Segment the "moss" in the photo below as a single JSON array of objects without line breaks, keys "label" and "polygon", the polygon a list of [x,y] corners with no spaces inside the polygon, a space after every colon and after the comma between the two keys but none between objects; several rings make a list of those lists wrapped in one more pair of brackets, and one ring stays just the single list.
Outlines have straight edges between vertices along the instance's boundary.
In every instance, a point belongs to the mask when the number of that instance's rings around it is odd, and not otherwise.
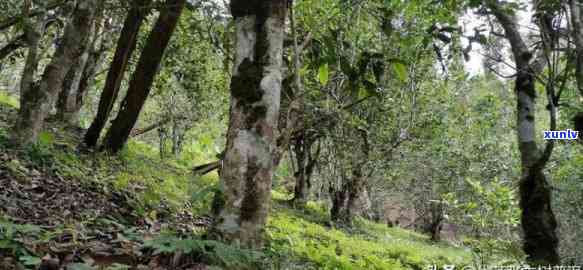
[{"label": "moss", "polygon": [[247,16],[253,14],[257,14],[258,10],[258,6],[259,8],[262,1],[258,0],[234,0],[230,2],[230,7],[231,13],[235,18]]},{"label": "moss", "polygon": [[18,99],[3,91],[0,91],[0,104],[3,105],[7,105],[8,107],[17,108],[19,107],[19,103]]},{"label": "moss", "polygon": [[244,178],[245,183],[245,187],[244,198],[241,207],[241,213],[240,215],[241,221],[248,221],[257,219],[257,216],[261,207],[262,207],[259,198],[260,194],[258,194],[258,185],[257,181],[261,181],[260,177],[257,177],[258,173],[260,170],[256,159],[251,159],[247,168]]},{"label": "moss", "polygon": [[251,61],[249,58],[245,58],[239,66],[238,70],[238,74],[232,77],[231,86],[231,92],[234,98],[238,100],[240,106],[249,106],[254,103],[260,101],[264,95],[264,91],[260,88],[260,84],[262,77],[262,67],[256,62]]},{"label": "moss", "polygon": [[324,217],[328,218],[327,210],[313,202],[308,202],[306,209],[302,210],[288,208],[285,202],[289,198],[278,192],[273,192],[276,203],[272,212],[267,230],[270,239],[269,246],[273,263],[279,266],[267,269],[289,269],[285,267],[296,269],[388,269],[392,270],[421,269],[426,269],[428,265],[437,265],[454,264],[460,268],[470,263],[471,255],[469,251],[442,243],[431,243],[427,236],[399,228],[389,228],[385,225],[362,219],[357,219],[350,231],[330,228],[320,221]]},{"label": "moss", "polygon": [[222,190],[223,189],[216,189],[214,193],[211,209],[212,215],[216,217],[218,217],[220,213],[224,207],[226,202],[225,201],[224,194]]}]

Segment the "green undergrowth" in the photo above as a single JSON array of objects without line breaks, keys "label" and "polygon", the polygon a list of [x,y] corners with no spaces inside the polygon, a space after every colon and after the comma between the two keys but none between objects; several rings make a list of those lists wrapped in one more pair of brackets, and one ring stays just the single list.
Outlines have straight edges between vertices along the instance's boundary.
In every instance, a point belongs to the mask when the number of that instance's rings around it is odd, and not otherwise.
[{"label": "green undergrowth", "polygon": [[[65,128],[54,127],[40,134],[39,144],[28,147],[22,151],[14,151],[10,146],[7,128],[0,127],[0,151],[13,152],[18,155],[17,162],[21,168],[13,168],[13,173],[32,168],[49,173],[66,180],[79,182],[88,186],[100,188],[105,193],[113,193],[132,194],[128,199],[136,215],[156,219],[158,215],[186,210],[195,214],[203,214],[208,212],[208,208],[217,179],[216,173],[212,173],[202,177],[193,175],[191,169],[172,160],[163,160],[159,158],[156,150],[148,145],[138,141],[131,141],[118,158],[99,153],[84,153],[77,150],[79,134],[73,134]],[[26,179],[26,172],[21,176]]]},{"label": "green undergrowth", "polygon": [[270,240],[267,253],[274,257],[274,269],[341,269],[345,270],[354,269],[426,269],[430,264],[439,266],[451,264],[458,266],[468,265],[471,260],[471,253],[465,249],[451,246],[444,243],[432,243],[427,236],[399,228],[390,228],[385,225],[365,220],[357,220],[351,227],[341,228],[334,228],[328,225],[328,213],[322,205],[310,202],[304,210],[289,209],[282,193],[274,192],[274,203],[268,227],[268,236]]},{"label": "green undergrowth", "polygon": [[[305,209],[292,209],[286,202],[290,197],[274,190],[272,208],[266,232],[266,248],[259,252],[244,251],[218,242],[201,239],[199,235],[179,236],[170,229],[164,234],[146,239],[141,236],[136,236],[143,246],[159,254],[172,254],[178,252],[194,256],[212,265],[218,265],[232,269],[337,269],[341,270],[358,269],[426,269],[430,265],[439,265],[453,264],[459,267],[469,264],[472,254],[466,249],[429,241],[427,236],[399,228],[390,228],[385,225],[365,220],[356,220],[352,226],[334,227],[330,221],[327,206],[310,201]],[[217,181],[216,173],[201,177],[193,176],[191,169],[196,165],[211,161],[215,150],[208,147],[212,143],[205,143],[189,148],[183,159],[161,159],[157,149],[137,140],[131,140],[120,156],[114,157],[103,154],[79,151],[77,147],[83,130],[73,130],[55,125],[43,132],[37,145],[27,147],[24,151],[12,149],[8,139],[8,123],[0,126],[0,151],[14,156],[14,164],[2,167],[9,170],[11,175],[25,179],[32,170],[57,176],[66,181],[76,181],[93,188],[98,187],[101,193],[122,194],[131,205],[135,215],[154,221],[170,214],[186,211],[194,215],[207,214]],[[14,241],[14,234],[35,235],[34,240],[44,242],[56,232],[43,230],[25,225],[8,226],[9,221],[4,219],[0,242],[7,246],[22,263],[29,265],[37,265],[40,254],[34,254],[21,247],[19,241]],[[14,112],[15,105],[7,95],[0,95],[0,107],[11,107]]]},{"label": "green undergrowth", "polygon": [[17,98],[2,90],[0,90],[0,105],[4,106],[8,106],[13,108],[17,108],[19,107],[19,103],[18,98]]}]

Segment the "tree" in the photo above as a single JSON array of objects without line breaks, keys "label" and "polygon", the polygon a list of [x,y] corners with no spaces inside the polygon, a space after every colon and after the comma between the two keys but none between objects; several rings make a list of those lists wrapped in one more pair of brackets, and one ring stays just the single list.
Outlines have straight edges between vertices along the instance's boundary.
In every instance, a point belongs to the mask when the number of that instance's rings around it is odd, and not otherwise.
[{"label": "tree", "polygon": [[535,101],[536,97],[535,88],[536,75],[542,70],[540,59],[530,62],[534,58],[533,53],[526,44],[519,32],[515,17],[509,13],[497,0],[486,0],[486,5],[504,29],[506,38],[510,44],[517,72],[515,82],[517,119],[516,125],[521,159],[522,175],[520,181],[520,206],[522,210],[521,222],[524,235],[524,244],[523,248],[531,263],[543,265],[555,265],[559,263],[559,256],[557,251],[558,241],[556,230],[557,222],[551,206],[551,188],[543,170],[550,154],[547,150],[541,151],[535,140]]},{"label": "tree", "polygon": [[[77,3],[74,10],[73,16],[65,28],[62,41],[58,46],[51,61],[45,69],[40,82],[38,85],[32,83],[32,74],[28,73],[22,74],[30,86],[29,89],[23,88],[21,95],[21,103],[18,120],[14,128],[13,138],[17,142],[21,144],[36,142],[40,131],[47,116],[58,94],[67,73],[71,67],[81,55],[87,44],[86,40],[89,38],[94,20],[97,6],[97,0],[84,0]],[[32,66],[27,72],[34,72]],[[28,59],[32,62],[36,59]]]},{"label": "tree", "polygon": [[118,40],[115,53],[108,72],[106,82],[100,98],[97,114],[85,135],[84,142],[86,146],[92,148],[96,146],[103,128],[104,128],[117,98],[121,84],[132,54],[135,49],[140,28],[149,10],[147,7],[151,2],[151,0],[136,0],[132,2],[132,6],[126,18]]},{"label": "tree", "polygon": [[[571,17],[572,26],[571,33],[575,46],[576,55],[575,60],[576,66],[575,77],[579,93],[583,98],[583,22],[581,17],[583,8],[583,2],[579,0],[569,0],[570,13]],[[575,127],[575,130],[579,131],[579,134],[583,134],[583,112],[579,112],[573,119]],[[583,138],[579,140],[583,142]]]},{"label": "tree", "polygon": [[141,55],[136,68],[129,83],[128,93],[122,102],[120,110],[107,133],[104,140],[103,150],[113,153],[116,153],[122,149],[126,142],[138,118],[142,108],[148,96],[156,74],[163,57],[165,50],[169,43],[185,5],[186,0],[168,0],[162,10],[158,19],[149,36]]},{"label": "tree", "polygon": [[263,244],[262,235],[268,214],[274,162],[273,156],[276,150],[276,133],[278,122],[282,82],[281,67],[287,0],[260,0],[252,1],[232,0],[230,6],[236,27],[236,50],[233,74],[230,87],[231,91],[231,101],[229,127],[227,134],[227,144],[220,177],[220,191],[216,196],[222,196],[223,206],[220,210],[213,228],[213,236],[245,247],[258,248]]},{"label": "tree", "polygon": [[79,113],[84,103],[84,98],[89,87],[89,83],[93,81],[98,64],[99,64],[108,44],[107,40],[104,37],[108,29],[103,29],[102,21],[103,15],[102,5],[99,11],[99,19],[97,19],[92,31],[93,36],[86,41],[87,45],[84,52],[77,60],[75,64],[68,72],[63,82],[62,88],[57,101],[57,118],[61,121],[73,125],[79,125]]}]

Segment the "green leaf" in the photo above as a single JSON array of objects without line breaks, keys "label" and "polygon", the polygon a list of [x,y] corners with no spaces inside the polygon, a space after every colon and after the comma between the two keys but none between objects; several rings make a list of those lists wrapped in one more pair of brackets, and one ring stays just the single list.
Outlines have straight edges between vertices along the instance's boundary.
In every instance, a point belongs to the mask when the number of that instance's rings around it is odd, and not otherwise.
[{"label": "green leaf", "polygon": [[51,133],[47,132],[41,132],[39,135],[39,144],[43,146],[48,146],[52,145],[55,139],[54,138],[54,137]]},{"label": "green leaf", "polygon": [[31,256],[20,256],[19,259],[25,266],[36,266],[40,264],[41,263],[41,259],[37,257]]},{"label": "green leaf", "polygon": [[392,67],[395,73],[400,81],[404,82],[407,80],[408,74],[406,66],[400,61],[393,61],[392,63]]},{"label": "green leaf", "polygon": [[327,63],[325,64],[324,64],[319,67],[318,76],[319,81],[322,85],[326,85],[328,83],[329,77],[329,67]]}]

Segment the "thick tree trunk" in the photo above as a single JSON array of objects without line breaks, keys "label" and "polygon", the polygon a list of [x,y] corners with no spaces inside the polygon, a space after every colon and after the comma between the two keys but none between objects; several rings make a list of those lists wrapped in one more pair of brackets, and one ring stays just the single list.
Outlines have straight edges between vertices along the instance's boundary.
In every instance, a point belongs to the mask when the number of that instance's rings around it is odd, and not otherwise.
[{"label": "thick tree trunk", "polygon": [[79,57],[77,61],[69,71],[65,77],[57,102],[57,119],[65,123],[74,124],[77,114],[77,95],[79,91],[80,81],[89,59],[89,52],[85,51],[81,57]]},{"label": "thick tree trunk", "polygon": [[151,3],[151,0],[134,0],[133,5],[126,18],[118,40],[115,54],[109,68],[104,88],[101,95],[97,113],[84,138],[84,142],[86,146],[92,148],[96,146],[102,131],[105,126],[117,98],[121,84],[132,54],[135,49],[140,28],[148,12],[147,6]]},{"label": "thick tree trunk", "polygon": [[520,206],[522,210],[521,222],[524,234],[524,250],[528,257],[530,263],[542,265],[555,265],[559,263],[558,249],[558,240],[556,232],[557,224],[556,219],[551,207],[552,200],[551,195],[551,189],[542,168],[538,164],[541,154],[535,141],[535,94],[534,77],[529,69],[520,71],[516,80],[517,110],[517,120],[519,147],[521,155],[522,175],[520,182]]},{"label": "thick tree trunk", "polygon": [[249,248],[260,248],[263,244],[262,235],[268,214],[273,171],[275,167],[274,160],[280,103],[282,77],[281,72],[283,45],[287,0],[262,0],[254,1],[232,0],[230,5],[236,27],[236,51],[233,76],[231,82],[231,97],[230,118],[226,148],[220,179],[221,192],[217,193],[222,198],[223,206],[218,213],[212,230],[215,237]]},{"label": "thick tree trunk", "polygon": [[579,0],[569,0],[571,16],[572,28],[572,34],[573,40],[575,44],[576,54],[576,75],[577,87],[582,97],[583,95],[583,22],[581,16],[581,12],[583,9],[583,1]]},{"label": "thick tree trunk", "polygon": [[79,125],[79,113],[82,107],[85,94],[88,88],[89,83],[95,75],[95,70],[101,56],[105,50],[105,40],[103,39],[104,33],[102,28],[103,10],[103,2],[98,8],[99,19],[96,19],[92,29],[93,37],[87,40],[87,45],[81,57],[78,58],[74,66],[70,69],[65,78],[57,103],[57,119],[63,122],[73,126]]},{"label": "thick tree trunk", "polygon": [[332,205],[330,210],[331,220],[334,221],[344,221],[348,219],[347,214],[347,205],[349,194],[349,185],[347,181],[339,190],[334,190],[334,188],[330,186],[330,193],[332,201]]},{"label": "thick tree trunk", "polygon": [[104,141],[103,150],[113,153],[116,153],[123,148],[138,118],[142,108],[148,96],[156,74],[163,58],[164,52],[176,27],[181,14],[185,6],[186,0],[168,0],[149,36],[147,42],[139,60],[138,64],[130,82],[128,92],[122,104],[118,114],[107,133]]},{"label": "thick tree trunk", "polygon": [[294,174],[295,179],[294,196],[292,200],[292,204],[298,207],[304,207],[308,199],[308,195],[310,186],[309,179],[307,174],[308,158],[309,152],[311,149],[311,142],[306,141],[305,130],[302,130],[294,140],[293,146],[293,150],[296,161],[297,166],[297,170]]},{"label": "thick tree trunk", "polygon": [[[582,98],[583,96],[583,19],[581,18],[582,14],[583,6],[583,1],[579,0],[569,0],[571,16],[572,28],[572,34],[576,49],[576,77],[577,87]],[[579,141],[583,143],[583,112],[579,112],[573,119],[575,128],[575,130],[579,131]]]},{"label": "thick tree trunk", "polygon": [[[37,87],[35,85],[34,79],[38,66],[38,49],[43,30],[42,27],[42,19],[35,22],[28,20],[24,20],[24,33],[26,42],[28,47],[28,51],[23,72],[20,83],[20,100],[21,105],[28,92],[31,92],[33,87]],[[23,12],[25,17],[27,17],[28,9]],[[30,3],[28,7],[30,8]]]},{"label": "thick tree trunk", "polygon": [[338,221],[350,224],[356,216],[368,216],[370,208],[370,201],[366,187],[367,187],[366,177],[363,173],[365,167],[368,161],[370,148],[367,131],[359,128],[357,131],[363,140],[363,144],[360,147],[361,153],[353,157],[352,161],[353,165],[352,172],[349,180],[344,185],[341,193],[346,193],[342,196],[346,197],[346,202],[343,206],[345,207],[339,209],[338,219]]},{"label": "thick tree trunk", "polygon": [[74,15],[70,22],[66,26],[62,41],[59,45],[51,61],[46,68],[43,75],[39,86],[23,93],[18,119],[14,129],[14,138],[21,144],[36,142],[37,138],[45,119],[49,112],[61,88],[64,79],[67,73],[78,57],[80,57],[86,45],[86,41],[89,37],[91,28],[95,15],[95,10],[97,5],[96,0],[85,0],[78,2],[75,8]]},{"label": "thick tree trunk", "polygon": [[348,222],[352,221],[354,217],[361,216],[366,216],[370,206],[368,195],[366,188],[366,181],[365,177],[362,172],[362,168],[358,167],[353,171],[352,180],[349,186],[349,193],[346,210],[348,211],[346,217]]},{"label": "thick tree trunk", "polygon": [[511,46],[517,70],[515,85],[517,108],[517,130],[519,147],[521,158],[522,175],[520,181],[520,205],[522,212],[521,219],[524,242],[523,248],[530,263],[536,265],[559,265],[558,242],[556,230],[557,222],[551,206],[552,201],[550,188],[543,170],[545,164],[540,162],[542,154],[537,145],[536,141],[535,114],[536,110],[535,103],[535,75],[539,72],[536,61],[531,65],[530,61],[533,56],[521,36],[516,23],[516,18],[506,13],[506,12],[498,1],[488,0],[487,5],[505,30],[505,34]]}]

